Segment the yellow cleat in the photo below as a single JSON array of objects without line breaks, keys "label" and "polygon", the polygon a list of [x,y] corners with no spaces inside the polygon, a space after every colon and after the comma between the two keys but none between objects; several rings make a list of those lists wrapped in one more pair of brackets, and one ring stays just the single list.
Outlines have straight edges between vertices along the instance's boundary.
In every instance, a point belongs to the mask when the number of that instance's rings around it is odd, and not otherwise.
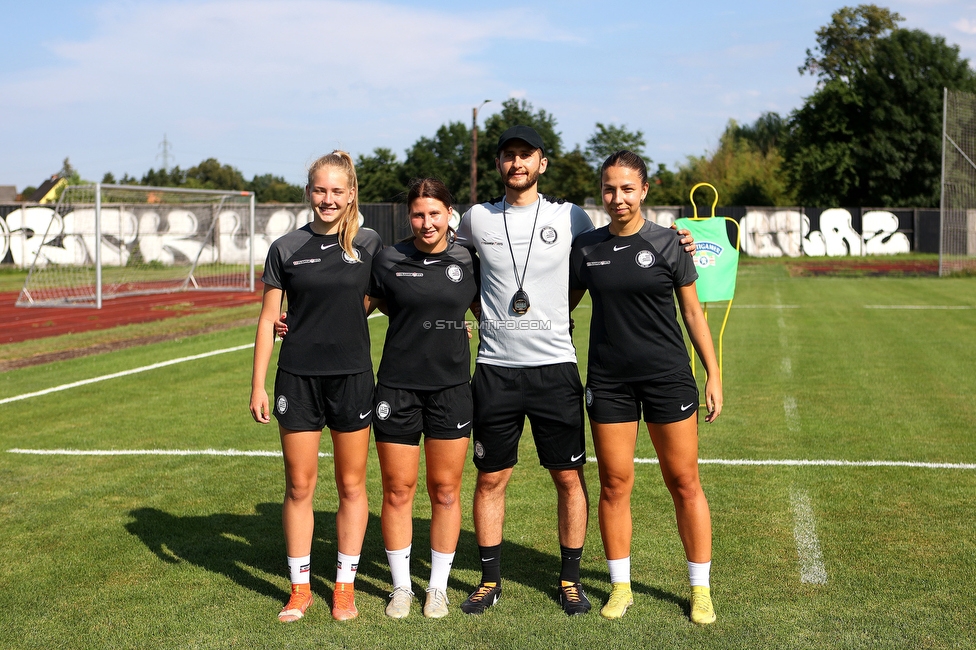
[{"label": "yellow cleat", "polygon": [[612,590],[608,601],[600,611],[601,616],[608,619],[621,619],[629,607],[634,604],[630,582],[612,583]]},{"label": "yellow cleat", "polygon": [[710,595],[710,591],[709,587],[697,586],[692,586],[690,617],[691,621],[700,625],[707,625],[716,622],[716,617]]}]

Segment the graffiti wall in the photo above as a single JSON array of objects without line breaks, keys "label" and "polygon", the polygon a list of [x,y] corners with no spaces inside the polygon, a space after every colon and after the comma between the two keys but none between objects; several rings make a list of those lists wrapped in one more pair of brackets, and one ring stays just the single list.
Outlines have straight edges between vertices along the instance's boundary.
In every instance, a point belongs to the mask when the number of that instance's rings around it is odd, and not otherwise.
[{"label": "graffiti wall", "polygon": [[[740,226],[741,250],[752,257],[803,256],[889,255],[913,251],[912,242],[903,230],[912,230],[912,224],[904,223],[907,216],[886,210],[870,210],[859,214],[859,228],[855,228],[855,218],[851,211],[842,208],[816,209],[749,208],[737,220]],[[668,228],[678,218],[686,215],[681,207],[644,208],[644,218]],[[609,218],[603,208],[584,207],[596,227],[608,224]],[[898,212],[913,215],[911,210]]]},{"label": "graffiti wall", "polygon": [[[740,223],[742,252],[755,257],[810,256],[885,255],[932,249],[919,244],[919,233],[938,242],[938,210],[926,211],[926,219],[919,220],[919,210],[881,210],[748,208],[730,208],[726,213]],[[192,262],[198,254],[201,263],[248,263],[246,209],[225,209],[214,215],[209,205],[201,208],[147,205],[103,208],[101,254],[104,266],[125,265],[138,260],[168,265]],[[60,215],[47,206],[0,206],[0,262],[27,269],[37,257],[39,264],[75,265],[91,263],[95,256],[95,228],[93,208],[81,208]],[[302,204],[260,205],[256,208],[255,261],[262,263],[273,240],[309,222],[311,212]],[[362,205],[367,225],[379,231],[388,245],[403,235],[405,216],[390,205]],[[668,227],[679,217],[690,216],[689,207],[645,207],[645,218]],[[597,228],[608,223],[608,217],[601,207],[583,206]]]},{"label": "graffiti wall", "polygon": [[[198,258],[200,263],[242,264],[249,261],[248,236],[248,215],[246,210],[224,209],[214,215],[209,207],[195,210],[178,207],[150,206],[102,209],[102,229],[101,258],[104,266],[125,266],[138,257],[140,261],[167,265],[191,263]],[[62,215],[47,207],[15,208],[0,219],[0,261],[24,268],[30,267],[36,258],[39,266],[89,264],[94,260],[96,241],[94,208],[75,209]],[[259,206],[256,211],[255,261],[262,263],[272,242],[278,237],[303,225],[310,220],[310,211],[303,205],[288,206]]]}]

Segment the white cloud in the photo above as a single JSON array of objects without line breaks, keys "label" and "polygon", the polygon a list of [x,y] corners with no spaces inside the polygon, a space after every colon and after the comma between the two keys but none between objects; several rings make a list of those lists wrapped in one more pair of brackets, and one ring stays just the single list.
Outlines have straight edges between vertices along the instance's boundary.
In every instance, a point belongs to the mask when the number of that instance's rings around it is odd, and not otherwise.
[{"label": "white cloud", "polygon": [[972,21],[966,18],[963,18],[953,23],[953,27],[962,32],[969,35],[976,35],[976,21]]},{"label": "white cloud", "polygon": [[422,86],[436,89],[448,79],[455,83],[476,78],[483,72],[472,56],[486,47],[486,35],[498,31],[510,15],[474,18],[403,8],[375,2],[324,1],[264,1],[224,2],[134,5],[106,4],[98,11],[99,23],[94,36],[84,41],[58,43],[51,46],[63,64],[37,71],[3,87],[3,95],[43,106],[112,101],[144,106],[148,102],[213,102],[245,106],[266,103],[268,94],[284,92],[294,100],[322,104],[363,102],[377,89],[394,93]]}]

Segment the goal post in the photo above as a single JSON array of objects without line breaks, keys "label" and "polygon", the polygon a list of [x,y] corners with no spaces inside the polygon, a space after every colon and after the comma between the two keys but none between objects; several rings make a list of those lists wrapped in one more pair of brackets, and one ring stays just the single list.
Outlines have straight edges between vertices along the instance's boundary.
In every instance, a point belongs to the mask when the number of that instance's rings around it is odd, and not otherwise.
[{"label": "goal post", "polygon": [[939,275],[943,276],[959,273],[976,273],[976,95],[969,93],[944,89],[940,218]]},{"label": "goal post", "polygon": [[100,308],[103,300],[125,296],[188,291],[253,291],[255,287],[255,198],[253,192],[192,189],[96,183],[92,185],[67,185],[54,207],[32,208],[45,211],[47,226],[42,237],[37,239],[27,277],[16,303],[18,306],[72,306]]}]

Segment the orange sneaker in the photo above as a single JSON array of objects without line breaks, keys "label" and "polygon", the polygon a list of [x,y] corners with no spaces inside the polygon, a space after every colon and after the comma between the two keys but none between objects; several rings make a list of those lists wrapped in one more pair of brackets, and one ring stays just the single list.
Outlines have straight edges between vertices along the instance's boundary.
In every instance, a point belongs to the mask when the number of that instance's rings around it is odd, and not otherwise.
[{"label": "orange sneaker", "polygon": [[279,613],[277,618],[282,622],[293,622],[302,618],[306,610],[313,601],[313,597],[310,588],[310,584],[292,584],[292,591],[289,600]]},{"label": "orange sneaker", "polygon": [[355,605],[354,598],[355,595],[353,583],[342,583],[336,582],[333,597],[333,602],[332,615],[335,620],[348,620],[356,618],[359,613]]}]

